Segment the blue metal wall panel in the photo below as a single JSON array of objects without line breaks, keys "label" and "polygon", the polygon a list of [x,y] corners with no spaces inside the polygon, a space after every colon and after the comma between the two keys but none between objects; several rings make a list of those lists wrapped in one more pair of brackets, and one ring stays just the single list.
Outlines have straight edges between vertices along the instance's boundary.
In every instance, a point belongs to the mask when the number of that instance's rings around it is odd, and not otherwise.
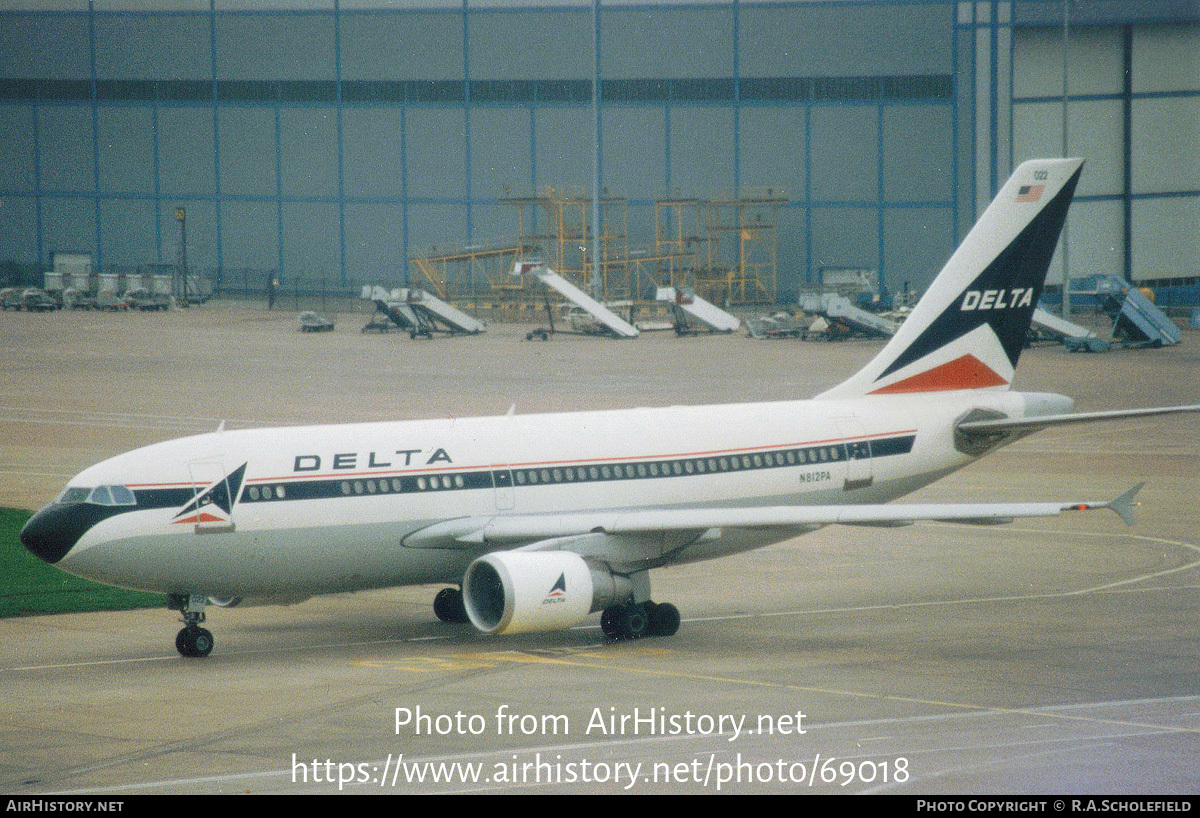
[{"label": "blue metal wall panel", "polygon": [[602,59],[603,77],[732,77],[734,66],[733,13],[730,7],[702,8],[691,7],[684,9],[654,8],[607,8],[603,10]]},{"label": "blue metal wall panel", "polygon": [[325,107],[307,107],[303,108],[283,108],[280,112],[280,145],[282,190],[284,196],[289,198],[318,197],[336,198],[338,191],[338,164],[336,111]]},{"label": "blue metal wall panel", "polygon": [[427,107],[411,107],[406,114],[406,160],[408,197],[415,200],[448,200],[463,202],[467,194],[466,174],[467,170],[465,120],[465,110],[459,106]]},{"label": "blue metal wall panel", "polygon": [[35,117],[33,105],[27,104],[0,105],[0,142],[4,147],[4,161],[0,163],[0,190],[19,191],[28,196],[36,187]]},{"label": "blue metal wall panel", "polygon": [[[733,194],[736,188],[734,163],[736,131],[733,108],[729,106],[672,106],[669,111],[671,124],[670,189],[667,196],[710,197]],[[772,140],[785,139],[784,134],[773,134]],[[769,184],[779,185],[773,178]]]},{"label": "blue metal wall panel", "polygon": [[906,281],[911,289],[921,290],[933,275],[945,264],[954,248],[953,233],[953,211],[949,208],[911,207],[898,207],[885,210],[882,224],[885,252],[882,268],[885,272],[885,285],[890,292],[902,292]]},{"label": "blue metal wall panel", "polygon": [[226,196],[241,197],[275,197],[277,193],[277,168],[276,111],[272,109],[246,108],[221,108],[219,114],[220,148],[219,163],[222,193]]},{"label": "blue metal wall panel", "polygon": [[221,203],[222,247],[223,265],[232,268],[256,268],[264,270],[279,270],[280,242],[278,207],[274,201],[265,199],[260,201],[246,201],[228,200]]},{"label": "blue metal wall panel", "polygon": [[21,264],[39,264],[37,238],[38,232],[38,216],[36,201],[28,196],[15,196],[0,196],[0,259],[14,261]]},{"label": "blue metal wall panel", "polygon": [[167,80],[211,80],[211,48],[209,23],[204,15],[132,14],[128,15],[104,15],[96,18],[96,76],[101,79],[134,80],[154,79]]},{"label": "blue metal wall panel", "polygon": [[853,267],[879,270],[880,265],[877,243],[874,239],[879,231],[880,214],[876,208],[823,206],[812,208],[812,258],[814,282],[818,280],[819,271],[824,267]]},{"label": "blue metal wall panel", "polygon": [[883,200],[891,202],[949,202],[953,197],[953,145],[946,135],[952,132],[952,112],[944,105],[917,106],[887,106],[883,110],[883,141],[881,153],[883,160]]},{"label": "blue metal wall panel", "polygon": [[[520,108],[475,107],[470,112],[471,134],[470,146],[472,195],[476,202],[507,196],[526,195],[533,191],[531,126],[529,112]],[[491,234],[482,228],[476,218],[476,235],[487,236]]]},{"label": "blue metal wall panel", "polygon": [[942,4],[888,3],[823,3],[799,5],[751,4],[740,7],[741,75],[746,76],[855,76],[877,74],[944,74],[951,70],[951,19]]},{"label": "blue metal wall panel", "polygon": [[155,223],[156,215],[154,202],[151,198],[133,200],[125,199],[102,199],[99,204],[102,244],[101,253],[107,265],[133,265],[144,264],[147,259],[155,257],[157,253]]},{"label": "blue metal wall panel", "polygon": [[38,112],[38,128],[41,169],[41,182],[43,190],[55,193],[91,194],[95,193],[94,168],[94,146],[92,128],[92,112],[90,106],[41,106]]},{"label": "blue metal wall panel", "polygon": [[399,110],[388,108],[367,108],[349,107],[343,110],[344,195],[357,199],[400,199],[403,194],[402,116]]},{"label": "blue metal wall panel", "polygon": [[346,268],[355,271],[355,278],[366,283],[395,287],[405,285],[406,255],[404,251],[404,207],[399,203],[355,203],[345,205]]},{"label": "blue metal wall panel", "polygon": [[53,79],[89,79],[91,75],[88,16],[78,14],[30,13],[6,13],[0,21],[0,77],[33,77]]},{"label": "blue metal wall panel", "polygon": [[[145,229],[153,238],[123,243],[160,261],[175,260],[174,203],[187,202],[189,209],[189,257],[232,268],[250,265],[308,276],[320,265],[341,282],[362,279],[361,265],[403,267],[409,249],[487,239],[504,214],[490,202],[548,185],[586,189],[591,180],[591,14],[588,8],[467,9],[465,4],[442,11],[412,11],[0,14],[0,41],[28,59],[0,56],[0,91],[37,122],[0,193],[33,195],[36,255],[46,261],[51,248],[96,252],[102,264],[130,230]],[[603,185],[649,217],[648,201],[664,196],[730,192],[740,185],[785,188],[794,202],[780,215],[780,246],[802,262],[785,275],[803,279],[841,250],[840,238],[814,247],[828,204],[854,203],[852,220],[870,220],[868,257],[891,259],[883,212],[919,200],[954,209],[960,190],[918,172],[926,163],[955,166],[971,135],[957,119],[955,62],[954,2],[872,3],[602,7],[599,39],[604,86]],[[70,227],[56,223],[72,210],[54,192],[90,203],[92,218]],[[105,214],[119,201],[152,203],[129,221]],[[65,236],[87,233],[75,249],[58,246]],[[388,240],[374,244],[367,231],[386,229]]]},{"label": "blue metal wall panel", "polygon": [[340,285],[340,253],[338,209],[336,203],[286,201],[282,205],[283,267],[292,278],[301,278],[315,282],[324,279],[330,284]]},{"label": "blue metal wall panel", "polygon": [[877,169],[880,146],[878,142],[878,114],[875,106],[819,105],[812,109],[811,144],[813,181],[812,196],[816,202],[877,202],[879,195],[879,184]]},{"label": "blue metal wall panel", "polygon": [[150,108],[100,106],[97,111],[97,119],[99,166],[99,186],[102,194],[115,194],[120,193],[152,197],[155,191],[154,134],[153,112]]},{"label": "blue metal wall panel", "polygon": [[592,172],[592,123],[590,107],[569,107],[539,108],[535,112],[537,154],[535,158],[537,185],[590,187]]},{"label": "blue metal wall panel", "polygon": [[745,147],[741,152],[741,184],[748,187],[774,186],[783,190],[792,201],[806,201],[806,109],[802,106],[777,107],[773,106],[747,106],[740,111],[738,132],[740,145]]},{"label": "blue metal wall panel", "polygon": [[97,254],[96,208],[94,199],[87,197],[75,196],[65,197],[50,195],[42,197],[42,241],[46,260],[51,258],[57,252]]},{"label": "blue metal wall panel", "polygon": [[520,10],[501,13],[493,11],[473,12],[468,15],[468,38],[470,71],[473,78],[499,80],[503,79],[536,80],[548,77],[589,80],[592,72],[591,37],[591,15],[589,10]]},{"label": "blue metal wall panel", "polygon": [[333,14],[290,14],[286,13],[240,14],[217,13],[215,17],[217,80],[334,80],[336,75]]},{"label": "blue metal wall panel", "polygon": [[165,107],[157,111],[159,162],[159,182],[162,195],[173,197],[213,197],[216,189],[213,113],[211,108]]},{"label": "blue metal wall panel", "polygon": [[665,123],[664,112],[660,107],[607,107],[602,113],[602,131],[605,135],[604,145],[605,149],[602,185],[611,195],[643,200],[663,197],[666,193],[666,165],[663,152]]}]

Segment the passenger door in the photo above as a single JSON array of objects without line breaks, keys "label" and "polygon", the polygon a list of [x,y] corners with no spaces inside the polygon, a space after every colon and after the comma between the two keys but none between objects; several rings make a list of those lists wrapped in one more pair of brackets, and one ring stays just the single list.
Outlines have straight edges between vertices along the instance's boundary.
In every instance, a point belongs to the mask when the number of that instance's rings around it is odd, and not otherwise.
[{"label": "passenger door", "polygon": [[873,481],[873,474],[870,447],[863,424],[855,417],[851,416],[834,419],[847,456],[847,469],[843,490],[851,490],[870,486]]},{"label": "passenger door", "polygon": [[233,531],[235,527],[233,510],[236,490],[233,486],[221,460],[206,460],[188,464],[194,495],[193,521],[195,534]]}]

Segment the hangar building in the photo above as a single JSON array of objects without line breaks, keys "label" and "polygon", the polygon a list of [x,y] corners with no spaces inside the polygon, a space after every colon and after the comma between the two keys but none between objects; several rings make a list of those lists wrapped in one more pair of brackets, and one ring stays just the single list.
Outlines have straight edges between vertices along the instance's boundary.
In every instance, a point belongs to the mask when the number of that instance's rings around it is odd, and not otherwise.
[{"label": "hangar building", "polygon": [[[1109,274],[1197,282],[1200,240],[1200,6],[1193,0],[991,0],[701,0],[650,2],[635,0],[270,0],[252,5],[226,0],[23,0],[0,9],[0,261],[48,268],[55,252],[91,254],[98,271],[177,262],[177,208],[186,208],[189,264],[228,282],[262,271],[339,283],[408,280],[410,257],[431,246],[466,247],[514,232],[514,209],[504,199],[591,185],[596,130],[601,189],[628,202],[628,242],[653,245],[657,202],[768,190],[787,200],[777,212],[778,290],[783,299],[832,266],[876,270],[887,287],[924,286],[1015,164],[1034,155],[1061,155],[1066,76],[1068,153],[1089,159],[1068,233],[1070,275]],[[593,114],[593,80],[599,85],[599,125]]]}]

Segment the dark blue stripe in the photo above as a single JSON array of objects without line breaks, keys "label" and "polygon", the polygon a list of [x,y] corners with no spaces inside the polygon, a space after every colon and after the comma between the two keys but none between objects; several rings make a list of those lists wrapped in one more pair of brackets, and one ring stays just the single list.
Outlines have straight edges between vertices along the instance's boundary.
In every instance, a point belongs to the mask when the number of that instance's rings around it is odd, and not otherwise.
[{"label": "dark blue stripe", "polygon": [[[915,434],[879,439],[751,453],[641,461],[603,462],[563,465],[553,465],[484,471],[447,471],[403,476],[359,474],[352,477],[250,484],[243,489],[239,503],[255,503],[449,491],[633,480],[663,479],[756,470],[827,465],[853,459],[877,458],[907,454],[913,450]],[[169,506],[167,499],[187,495],[180,503],[189,501],[193,494],[188,488],[137,493],[140,508]]]}]

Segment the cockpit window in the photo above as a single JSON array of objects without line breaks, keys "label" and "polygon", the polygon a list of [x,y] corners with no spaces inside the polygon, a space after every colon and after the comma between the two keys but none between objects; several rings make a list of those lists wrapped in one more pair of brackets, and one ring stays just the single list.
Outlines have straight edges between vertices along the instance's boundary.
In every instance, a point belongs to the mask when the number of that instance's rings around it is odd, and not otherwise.
[{"label": "cockpit window", "polygon": [[86,501],[92,491],[92,488],[68,487],[60,494],[57,500],[58,503],[63,504],[80,503]]},{"label": "cockpit window", "polygon": [[136,505],[134,493],[122,485],[96,487],[87,498],[87,502],[98,505],[113,506]]},{"label": "cockpit window", "polygon": [[133,492],[124,486],[118,485],[110,487],[114,505],[136,505],[136,498]]},{"label": "cockpit window", "polygon": [[113,505],[109,486],[100,486],[93,489],[86,502],[98,505]]},{"label": "cockpit window", "polygon": [[95,488],[67,487],[56,501],[61,504],[67,504],[87,502],[95,505],[110,506],[136,506],[136,498],[133,492],[125,486],[117,485],[101,486]]}]

